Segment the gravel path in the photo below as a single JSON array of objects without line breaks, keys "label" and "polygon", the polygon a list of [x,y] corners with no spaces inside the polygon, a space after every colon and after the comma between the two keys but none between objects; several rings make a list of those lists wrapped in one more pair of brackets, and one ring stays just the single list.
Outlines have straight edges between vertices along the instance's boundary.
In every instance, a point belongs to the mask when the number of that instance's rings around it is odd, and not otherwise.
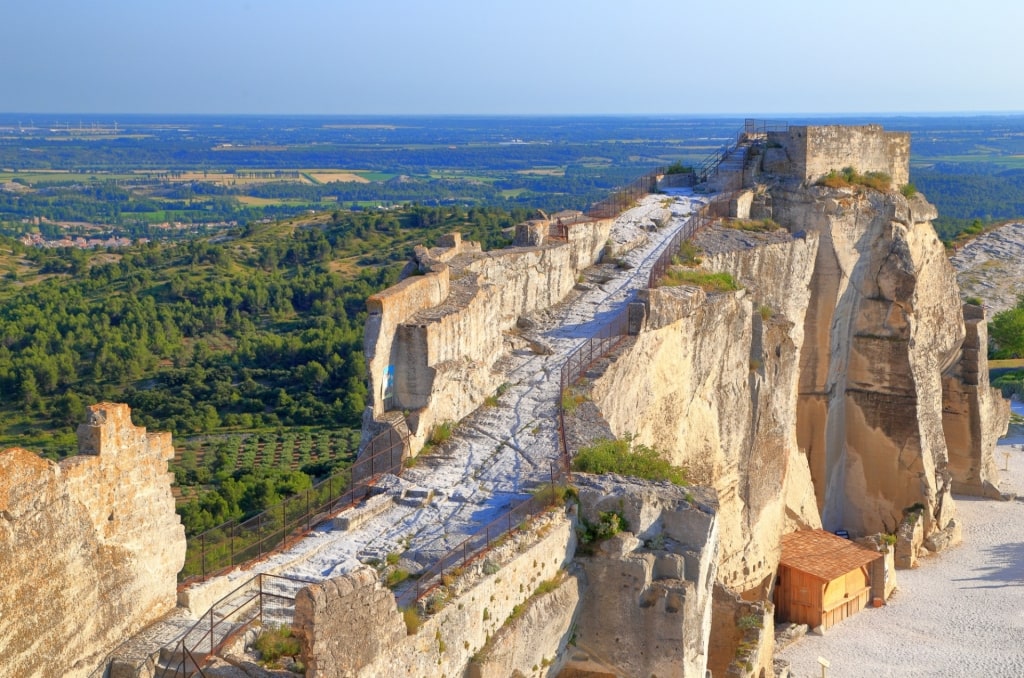
[{"label": "gravel path", "polygon": [[[818,656],[830,660],[828,676],[847,678],[923,677],[1016,678],[1024,677],[1024,504],[1020,500],[1003,502],[957,496],[958,514],[964,525],[964,544],[947,552],[924,559],[916,570],[897,570],[898,589],[884,608],[865,610],[828,631],[826,637],[808,636],[781,651],[777,657],[791,662],[794,677],[807,678],[822,676]],[[1007,463],[1003,453],[1009,451],[1008,471],[1002,471],[1001,490],[1024,494],[1024,445],[1000,445],[995,456],[1001,470]]]}]

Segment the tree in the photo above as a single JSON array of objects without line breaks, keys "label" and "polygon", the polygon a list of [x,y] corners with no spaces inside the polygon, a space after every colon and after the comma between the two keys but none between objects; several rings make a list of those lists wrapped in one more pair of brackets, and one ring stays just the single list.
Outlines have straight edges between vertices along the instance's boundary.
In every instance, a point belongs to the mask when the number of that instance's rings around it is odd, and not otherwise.
[{"label": "tree", "polygon": [[992,345],[992,357],[997,359],[1014,358],[1024,357],[1024,294],[1018,298],[1017,304],[1014,308],[995,314],[989,326],[989,334]]}]

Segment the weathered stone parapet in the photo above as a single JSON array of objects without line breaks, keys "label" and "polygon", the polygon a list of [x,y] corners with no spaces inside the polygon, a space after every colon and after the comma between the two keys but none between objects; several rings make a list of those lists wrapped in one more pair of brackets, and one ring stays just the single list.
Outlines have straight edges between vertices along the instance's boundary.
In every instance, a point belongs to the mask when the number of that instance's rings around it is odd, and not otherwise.
[{"label": "weathered stone parapet", "polygon": [[[574,522],[563,513],[548,513],[531,522],[529,530],[515,534],[493,554],[469,567],[452,586],[452,594],[434,606],[442,609],[424,619],[418,631],[410,635],[391,591],[382,586],[375,571],[367,568],[301,590],[296,598],[295,629],[303,644],[303,653],[309,678],[408,676],[421,678],[462,675],[472,659],[502,627],[509,626],[508,634],[525,633],[538,644],[513,651],[508,665],[518,667],[533,653],[552,660],[567,641],[578,594],[563,594],[543,603],[552,609],[539,613],[542,618],[560,620],[557,628],[515,631],[512,627],[514,612],[533,596],[541,582],[554,578],[568,563],[575,548]],[[493,562],[493,567],[483,568],[484,562]]]},{"label": "weathered stone parapet", "polygon": [[79,428],[81,454],[54,464],[20,448],[0,451],[0,626],[0,675],[25,677],[88,676],[110,649],[175,606],[177,575],[185,560],[185,533],[175,512],[167,461],[174,455],[169,434],[153,434],[132,425],[128,406],[105,403],[88,407],[86,423]]},{"label": "weathered stone parapet", "polygon": [[782,148],[767,148],[767,164],[771,171],[797,177],[808,183],[812,183],[834,170],[838,171],[851,166],[859,172],[883,172],[889,175],[897,187],[909,182],[910,134],[906,132],[887,132],[878,124],[858,126],[838,125],[816,126],[790,126],[787,131],[768,132],[768,145]]}]

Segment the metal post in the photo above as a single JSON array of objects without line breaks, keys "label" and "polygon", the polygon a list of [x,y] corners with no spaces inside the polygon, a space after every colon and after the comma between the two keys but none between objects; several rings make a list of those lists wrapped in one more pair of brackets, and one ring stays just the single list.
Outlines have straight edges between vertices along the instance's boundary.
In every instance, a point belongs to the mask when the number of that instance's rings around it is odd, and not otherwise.
[{"label": "metal post", "polygon": [[306,531],[310,530],[311,519],[310,504],[310,496],[312,489],[306,491]]},{"label": "metal post", "polygon": [[233,566],[235,564],[234,559],[235,555],[234,550],[234,529],[235,525],[232,523],[230,530],[229,545],[230,543],[230,561],[229,565]]},{"label": "metal post", "polygon": [[203,580],[205,581],[206,577],[206,532],[201,533],[201,567]]},{"label": "metal post", "polygon": [[263,549],[262,526],[262,513],[257,516],[258,534],[259,556],[263,556]]},{"label": "metal post", "polygon": [[264,622],[263,611],[264,611],[263,588],[263,575],[261,572],[258,576],[259,586],[259,617],[261,625],[262,626]]}]

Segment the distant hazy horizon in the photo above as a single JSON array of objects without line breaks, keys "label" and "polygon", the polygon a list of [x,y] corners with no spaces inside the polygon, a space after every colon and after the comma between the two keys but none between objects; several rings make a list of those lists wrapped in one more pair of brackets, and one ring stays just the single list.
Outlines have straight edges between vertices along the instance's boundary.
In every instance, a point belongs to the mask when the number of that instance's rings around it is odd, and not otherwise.
[{"label": "distant hazy horizon", "polygon": [[212,3],[195,0],[95,0],[36,0],[4,7],[0,29],[0,109],[26,115],[271,115],[385,116],[404,115],[612,115],[746,117],[976,114],[1024,111],[1024,75],[1012,57],[1024,19],[1024,4],[1002,0],[979,0],[969,5],[941,0],[863,0],[855,5],[801,0],[779,0],[774,3],[690,3],[656,0],[637,6],[614,0],[524,0],[363,3],[346,0],[222,0]]}]

